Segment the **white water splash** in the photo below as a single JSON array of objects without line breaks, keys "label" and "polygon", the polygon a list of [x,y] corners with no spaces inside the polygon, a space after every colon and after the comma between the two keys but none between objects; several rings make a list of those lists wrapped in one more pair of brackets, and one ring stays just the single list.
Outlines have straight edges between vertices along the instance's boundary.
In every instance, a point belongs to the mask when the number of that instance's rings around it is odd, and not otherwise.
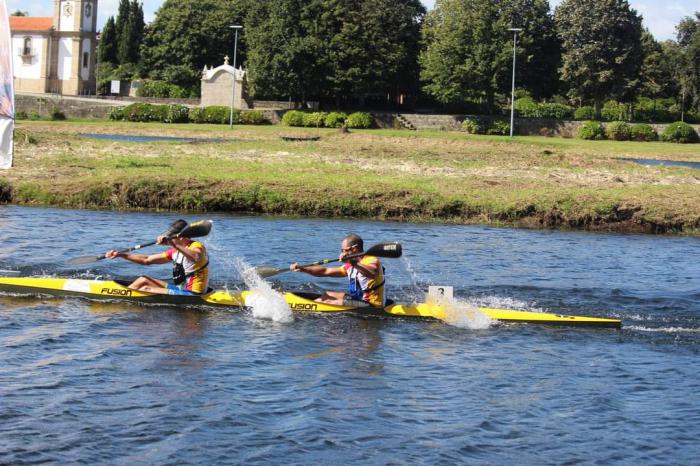
[{"label": "white water splash", "polygon": [[476,329],[487,329],[498,322],[490,318],[481,312],[478,307],[466,301],[457,298],[453,300],[442,299],[431,297],[426,302],[439,304],[443,306],[445,310],[445,317],[444,321],[448,324],[459,328]]},{"label": "white water splash", "polygon": [[260,319],[264,319],[271,320],[275,322],[288,323],[293,321],[293,315],[291,310],[282,295],[274,290],[270,285],[257,275],[254,268],[241,259],[237,258],[232,261],[248,288],[252,293],[246,300],[246,306],[251,308],[253,317]]}]

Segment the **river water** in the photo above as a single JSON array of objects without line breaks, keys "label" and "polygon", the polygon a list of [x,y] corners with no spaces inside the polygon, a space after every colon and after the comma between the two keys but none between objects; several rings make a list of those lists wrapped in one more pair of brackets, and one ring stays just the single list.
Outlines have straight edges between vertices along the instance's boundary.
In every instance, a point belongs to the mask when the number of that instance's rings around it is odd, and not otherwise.
[{"label": "river water", "polygon": [[[284,266],[293,261],[309,261],[338,256],[340,239],[349,232],[361,233],[367,242],[401,241],[405,258],[386,261],[390,297],[400,300],[418,299],[429,284],[453,285],[458,299],[470,304],[623,318],[623,330],[555,328],[535,325],[492,325],[474,321],[457,325],[413,320],[307,315],[286,319],[274,314],[91,302],[79,299],[0,296],[0,463],[205,464],[696,464],[700,455],[700,240],[693,238],[502,229],[487,227],[209,215],[216,223],[206,242],[210,252],[214,287],[245,288],[243,264]],[[127,213],[8,207],[0,207],[1,267],[28,276],[127,278],[143,273],[143,268],[117,259],[79,268],[65,264],[69,258],[149,241],[180,215],[169,213]],[[278,276],[275,285],[303,289],[342,288],[343,281],[290,273]],[[149,274],[167,277],[169,266],[152,266]]]}]

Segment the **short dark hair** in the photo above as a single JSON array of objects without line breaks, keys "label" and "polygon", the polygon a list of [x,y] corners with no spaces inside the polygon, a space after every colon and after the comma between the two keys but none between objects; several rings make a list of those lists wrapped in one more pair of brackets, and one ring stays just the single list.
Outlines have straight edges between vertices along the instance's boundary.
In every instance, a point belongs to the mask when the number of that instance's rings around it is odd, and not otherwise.
[{"label": "short dark hair", "polygon": [[359,250],[364,250],[363,247],[363,242],[362,238],[358,235],[354,234],[350,234],[345,237],[343,241],[347,246],[348,247],[357,246],[361,249]]}]

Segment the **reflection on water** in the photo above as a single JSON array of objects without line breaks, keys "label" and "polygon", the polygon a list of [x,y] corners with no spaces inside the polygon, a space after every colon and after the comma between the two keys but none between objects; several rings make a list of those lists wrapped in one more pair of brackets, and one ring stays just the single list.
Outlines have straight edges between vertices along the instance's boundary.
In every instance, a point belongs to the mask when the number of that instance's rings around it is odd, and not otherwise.
[{"label": "reflection on water", "polygon": [[[700,363],[700,240],[693,238],[531,231],[475,226],[433,225],[215,215],[215,228],[205,240],[210,254],[212,286],[239,289],[251,286],[231,264],[236,257],[248,264],[285,264],[335,256],[338,242],[350,231],[360,232],[369,244],[393,239],[403,243],[405,258],[385,261],[389,296],[398,300],[422,300],[428,285],[451,285],[466,309],[476,306],[619,316],[628,324],[623,330],[551,328],[528,324],[462,328],[438,322],[303,313],[284,325],[250,311],[147,306],[66,298],[0,296],[0,463],[243,464],[321,464],[334,463],[383,464],[515,464],[590,463],[694,464],[699,454],[700,419],[697,415]],[[0,240],[4,244],[0,267],[31,275],[129,279],[142,273],[144,268],[124,261],[99,263],[82,270],[66,264],[66,259],[152,239],[181,214],[101,212],[7,207],[0,207]],[[275,286],[308,290],[341,289],[343,281],[285,273]],[[163,278],[170,273],[168,266],[152,266],[148,272]]]}]

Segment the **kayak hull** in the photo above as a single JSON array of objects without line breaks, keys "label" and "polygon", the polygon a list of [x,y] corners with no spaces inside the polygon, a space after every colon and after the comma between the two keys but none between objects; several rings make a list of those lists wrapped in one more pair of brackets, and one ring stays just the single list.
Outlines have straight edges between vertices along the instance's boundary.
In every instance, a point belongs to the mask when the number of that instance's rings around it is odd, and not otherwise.
[{"label": "kayak hull", "polygon": [[[122,301],[139,303],[164,304],[184,306],[211,306],[238,309],[250,307],[250,302],[256,295],[254,291],[244,291],[230,292],[226,290],[216,290],[200,296],[185,296],[157,294],[128,289],[127,283],[110,280],[85,280],[79,279],[19,277],[0,277],[0,292],[28,295],[74,296],[97,300]],[[451,311],[449,303],[432,303],[390,304],[384,308],[337,306],[313,301],[317,294],[284,292],[283,297],[293,312],[342,313],[350,312],[383,316],[449,320]],[[551,325],[620,328],[621,320],[617,319],[581,316],[573,316],[551,313],[487,308],[479,308],[480,312],[491,319],[503,322],[531,323]]]}]

